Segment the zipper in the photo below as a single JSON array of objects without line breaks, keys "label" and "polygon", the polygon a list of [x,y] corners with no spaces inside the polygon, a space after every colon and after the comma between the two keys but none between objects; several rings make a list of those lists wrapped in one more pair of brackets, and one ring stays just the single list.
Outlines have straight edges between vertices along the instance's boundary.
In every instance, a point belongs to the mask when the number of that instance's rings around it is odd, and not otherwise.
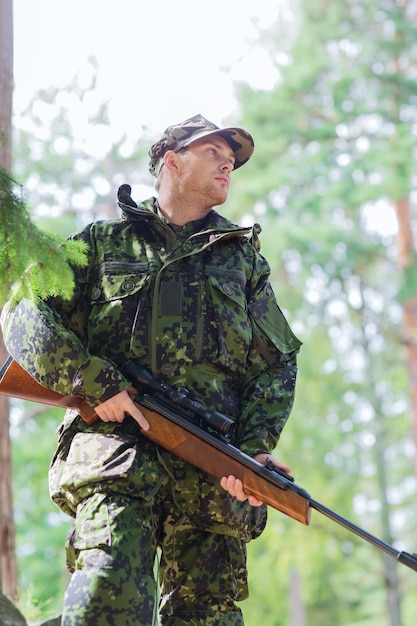
[{"label": "zipper", "polygon": [[197,317],[196,342],[195,355],[196,360],[199,360],[201,356],[203,340],[204,323],[204,319],[206,315],[206,306],[205,287],[205,283],[201,280],[199,283],[198,306]]},{"label": "zipper", "polygon": [[[156,343],[156,338],[159,310],[159,299],[160,285],[163,272],[173,263],[183,259],[200,253],[216,244],[219,240],[235,237],[243,234],[247,234],[250,229],[240,229],[232,232],[229,231],[213,235],[209,241],[197,248],[173,257],[165,262],[156,275],[153,293],[151,318],[150,333],[150,345],[151,371],[154,377],[158,376],[157,366]],[[195,234],[189,237],[187,241],[202,235],[211,231],[203,231]],[[200,334],[202,335],[203,317],[199,317],[199,324],[201,327]],[[199,351],[201,355],[202,341],[202,336],[201,335]],[[169,227],[165,227],[169,230]]]}]

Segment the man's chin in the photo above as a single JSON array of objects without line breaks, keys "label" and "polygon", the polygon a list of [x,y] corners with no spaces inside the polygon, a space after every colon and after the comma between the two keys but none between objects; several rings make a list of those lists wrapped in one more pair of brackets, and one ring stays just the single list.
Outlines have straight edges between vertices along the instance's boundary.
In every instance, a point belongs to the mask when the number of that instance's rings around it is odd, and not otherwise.
[{"label": "man's chin", "polygon": [[226,202],[228,195],[228,189],[223,192],[220,192],[216,194],[213,194],[213,198],[215,202],[215,205],[218,206],[223,204]]}]

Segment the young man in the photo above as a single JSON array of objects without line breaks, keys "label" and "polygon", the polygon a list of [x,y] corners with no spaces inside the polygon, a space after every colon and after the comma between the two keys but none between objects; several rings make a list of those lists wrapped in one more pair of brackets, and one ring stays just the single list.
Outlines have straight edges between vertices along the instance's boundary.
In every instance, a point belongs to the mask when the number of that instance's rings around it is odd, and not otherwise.
[{"label": "young man", "polygon": [[244,165],[253,153],[253,138],[241,128],[219,128],[199,114],[190,119],[167,128],[160,140],[150,148],[150,170],[156,177],[157,197],[136,205],[122,187],[119,194],[122,219],[93,223],[76,236],[88,245],[88,267],[74,270],[76,289],[70,302],[55,298],[39,303],[24,301],[4,311],[4,336],[9,353],[44,386],[64,394],[79,395],[93,407],[101,419],[90,427],[69,411],[60,430],[58,449],[50,467],[50,494],[59,507],[76,519],[67,544],[67,562],[72,575],[65,597],[62,626],[148,626],[156,622],[155,609],[156,587],[153,570],[156,552],[160,555],[157,575],[162,588],[159,612],[163,626],[242,626],[242,613],[234,602],[247,598],[246,542],[260,535],[266,524],[266,506],[243,491],[242,483],[231,475],[218,481],[166,452],[139,434],[150,426],[132,398],[135,391],[119,369],[127,359],[147,367],[155,377],[174,386],[188,387],[191,397],[236,421],[233,444],[262,462],[270,457],[293,405],[297,354],[300,346],[278,306],[269,283],[269,266],[257,249],[255,231],[237,226],[217,213],[214,207],[225,203],[233,171]]}]

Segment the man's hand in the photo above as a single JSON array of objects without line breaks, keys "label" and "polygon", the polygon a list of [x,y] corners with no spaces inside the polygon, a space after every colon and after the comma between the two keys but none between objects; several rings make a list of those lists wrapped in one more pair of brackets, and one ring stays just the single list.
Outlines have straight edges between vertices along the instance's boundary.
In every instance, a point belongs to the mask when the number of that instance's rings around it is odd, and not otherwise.
[{"label": "man's hand", "polygon": [[[221,479],[220,483],[223,489],[225,489],[231,495],[235,497],[240,501],[244,501],[247,500],[251,506],[260,506],[264,503],[252,495],[248,494],[244,491],[242,481],[231,475]],[[262,464],[268,459],[276,466],[288,473],[291,471],[290,467],[282,463],[269,454],[265,453],[260,453],[253,458]]]},{"label": "man's hand", "polygon": [[129,386],[129,388],[113,396],[95,408],[95,411],[102,421],[107,422],[123,422],[126,413],[127,414],[131,415],[143,430],[148,430],[150,426],[148,422],[138,407],[133,401],[133,399],[138,392],[135,388]]}]

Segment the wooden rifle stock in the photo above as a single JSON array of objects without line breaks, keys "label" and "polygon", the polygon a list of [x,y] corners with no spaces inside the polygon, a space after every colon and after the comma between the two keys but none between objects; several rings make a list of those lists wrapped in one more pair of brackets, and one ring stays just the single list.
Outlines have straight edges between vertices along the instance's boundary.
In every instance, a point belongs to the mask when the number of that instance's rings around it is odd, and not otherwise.
[{"label": "wooden rifle stock", "polygon": [[69,408],[77,410],[80,415],[87,424],[91,424],[99,419],[94,410],[86,403],[82,399],[75,396],[65,396],[46,388],[41,385],[20,366],[12,357],[8,358],[0,370],[0,394],[20,399],[61,407],[67,409]]},{"label": "wooden rifle stock", "polygon": [[[180,410],[176,410],[152,396],[145,394],[134,399],[150,424],[150,429],[140,433],[165,449],[218,479],[229,474],[241,479],[246,492],[253,495],[275,509],[306,525],[310,524],[311,508],[315,510],[413,570],[417,572],[417,554],[411,554],[397,549],[366,531],[314,499],[287,474],[267,464],[263,465],[253,459],[222,439],[212,435],[199,426],[183,417]],[[73,396],[65,396],[42,387],[15,361],[10,357],[0,370],[0,394],[56,406],[75,409],[86,423],[91,425],[99,419],[92,408],[81,399]]]},{"label": "wooden rifle stock", "polygon": [[[224,476],[233,475],[242,480],[243,486],[246,492],[255,496],[270,506],[304,524],[309,525],[311,512],[307,492],[299,488],[277,474],[273,476],[279,485],[272,483],[260,474],[276,474],[230,445],[223,442],[212,435],[203,432],[201,428],[178,417],[167,411],[149,396],[144,395],[137,404],[151,426],[148,431],[140,431],[143,436],[196,467],[219,479]],[[0,394],[59,407],[75,409],[85,422],[90,425],[99,419],[94,410],[81,399],[74,396],[65,396],[43,387],[32,377],[10,356],[0,371]],[[242,459],[253,465],[253,469],[242,464]],[[230,456],[230,451],[236,457]]]}]

